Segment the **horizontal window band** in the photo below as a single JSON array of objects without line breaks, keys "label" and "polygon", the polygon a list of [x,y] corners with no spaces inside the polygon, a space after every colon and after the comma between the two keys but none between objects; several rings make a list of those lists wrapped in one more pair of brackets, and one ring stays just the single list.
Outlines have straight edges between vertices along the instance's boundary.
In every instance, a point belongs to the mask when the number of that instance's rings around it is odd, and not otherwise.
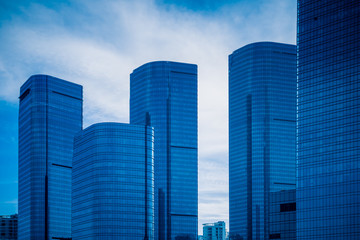
[{"label": "horizontal window band", "polygon": [[198,217],[198,215],[184,214],[176,214],[172,213],[169,215],[173,216],[177,216],[190,217]]},{"label": "horizontal window band", "polygon": [[196,76],[198,74],[185,72],[171,71],[171,73],[184,74],[188,75],[192,75]]},{"label": "horizontal window band", "polygon": [[170,145],[170,147],[179,148],[192,149],[198,150],[197,149],[197,148],[192,147],[178,146]]},{"label": "horizontal window band", "polygon": [[283,185],[290,185],[294,186],[297,184],[288,183],[284,183],[274,182],[274,184]]},{"label": "horizontal window band", "polygon": [[75,99],[82,101],[82,99],[76,97],[61,93],[56,91],[51,91],[54,93],[64,96]]},{"label": "horizontal window band", "polygon": [[72,169],[72,167],[58,164],[52,163],[52,165],[66,168]]},{"label": "horizontal window band", "polygon": [[297,122],[294,120],[280,119],[275,119],[275,118],[272,120],[279,121],[291,122],[295,122],[293,123]]},{"label": "horizontal window band", "polygon": [[27,95],[29,95],[30,91],[30,89],[27,89],[19,98],[21,102]]},{"label": "horizontal window band", "polygon": [[286,52],[280,51],[272,51],[275,53],[283,54],[297,56],[297,54],[295,53]]}]

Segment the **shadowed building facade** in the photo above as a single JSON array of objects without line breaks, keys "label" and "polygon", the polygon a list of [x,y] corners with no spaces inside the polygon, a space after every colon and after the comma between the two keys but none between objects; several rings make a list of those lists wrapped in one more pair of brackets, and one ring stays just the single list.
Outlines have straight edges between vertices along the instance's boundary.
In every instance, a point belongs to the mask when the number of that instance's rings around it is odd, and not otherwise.
[{"label": "shadowed building facade", "polygon": [[19,125],[19,235],[19,239],[34,239],[38,240],[49,239],[66,239],[71,238],[71,180],[73,145],[74,134],[82,129],[82,86],[46,75],[34,75],[23,84],[20,90]]},{"label": "shadowed building facade", "polygon": [[145,64],[134,70],[130,76],[130,124],[145,124],[149,117],[154,128],[155,142],[154,156],[155,166],[155,239],[165,240],[197,239],[198,215],[198,188],[197,179],[198,153],[197,130],[197,66],[192,64],[162,61]]},{"label": "shadowed building facade", "polygon": [[298,173],[297,186],[297,240],[311,239],[315,240],[326,239],[360,239],[360,77],[360,2],[356,0],[330,0],[324,1],[298,0],[298,87],[297,154]]},{"label": "shadowed building facade", "polygon": [[154,167],[153,162],[154,136],[152,127],[117,123],[98,123],[87,128],[75,136],[74,146],[72,199],[72,228],[74,240],[86,239],[107,240],[119,239],[126,240],[130,239],[139,240],[154,240]]},{"label": "shadowed building facade", "polygon": [[229,57],[229,215],[230,236],[235,239],[269,239],[270,235],[269,229],[270,213],[270,193],[285,190],[295,189],[296,185],[295,139],[296,97],[296,46],[285,44],[269,42],[261,42],[247,45],[233,52]]},{"label": "shadowed building facade", "polygon": [[286,190],[274,192],[270,192],[270,207],[269,230],[269,239],[279,239],[296,240],[296,192],[295,188],[290,190]]}]

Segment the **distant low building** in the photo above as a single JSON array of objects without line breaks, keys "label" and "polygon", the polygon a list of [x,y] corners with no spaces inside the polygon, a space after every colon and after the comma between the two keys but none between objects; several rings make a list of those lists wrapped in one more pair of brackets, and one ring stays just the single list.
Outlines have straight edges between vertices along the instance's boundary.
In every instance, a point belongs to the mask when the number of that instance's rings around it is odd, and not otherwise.
[{"label": "distant low building", "polygon": [[6,215],[0,216],[0,239],[3,240],[12,240],[17,239],[18,227],[18,215],[16,214],[12,215]]},{"label": "distant low building", "polygon": [[226,238],[226,233],[225,222],[223,221],[217,221],[219,222],[211,223],[207,223],[203,224],[203,240],[225,240]]}]

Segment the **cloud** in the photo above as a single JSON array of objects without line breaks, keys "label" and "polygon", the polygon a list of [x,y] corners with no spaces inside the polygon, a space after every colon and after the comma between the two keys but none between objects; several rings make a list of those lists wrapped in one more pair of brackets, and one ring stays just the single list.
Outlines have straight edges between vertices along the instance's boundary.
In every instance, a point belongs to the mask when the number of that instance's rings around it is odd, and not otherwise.
[{"label": "cloud", "polygon": [[207,12],[186,11],[173,5],[165,7],[148,0],[124,1],[106,0],[102,2],[79,0],[71,3],[59,4],[50,7],[34,1],[20,8],[20,11],[1,21],[0,29],[0,98],[10,102],[16,102],[21,84],[32,74],[44,73],[84,85],[84,126],[101,121],[111,121],[128,122],[129,102],[129,75],[133,69],[149,61],[164,60],[187,62],[198,64],[199,76],[199,227],[203,222],[228,219],[228,171],[227,162],[228,142],[227,77],[228,69],[227,64],[228,54],[238,48],[255,41],[275,41],[295,43],[296,1],[276,0],[242,1],[219,7],[217,11]]},{"label": "cloud", "polygon": [[12,199],[14,200],[6,201],[2,204],[5,207],[2,210],[2,214],[6,214],[10,215],[16,213],[18,213],[18,199]]},{"label": "cloud", "polygon": [[18,199],[13,199],[15,200],[7,201],[6,200],[5,204],[18,204]]},{"label": "cloud", "polygon": [[202,224],[204,223],[220,221],[225,221],[228,229],[228,214],[229,210],[228,206],[228,156],[226,152],[221,154],[215,154],[209,157],[201,159],[199,162],[199,194],[198,192],[199,200],[199,233],[203,232],[202,231]]}]

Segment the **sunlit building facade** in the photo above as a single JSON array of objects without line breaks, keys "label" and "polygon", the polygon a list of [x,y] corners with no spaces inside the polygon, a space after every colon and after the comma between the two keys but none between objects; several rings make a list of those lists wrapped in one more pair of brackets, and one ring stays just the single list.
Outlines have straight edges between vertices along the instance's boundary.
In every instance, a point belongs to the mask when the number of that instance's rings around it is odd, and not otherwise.
[{"label": "sunlit building facade", "polygon": [[269,239],[270,235],[269,229],[270,213],[270,193],[296,188],[296,165],[295,158],[296,148],[295,144],[296,122],[296,46],[292,45],[270,42],[260,42],[247,45],[233,52],[229,57],[229,224],[230,236],[234,239]]},{"label": "sunlit building facade", "polygon": [[197,65],[174,62],[161,61],[147,63],[134,70],[130,76],[130,124],[149,124],[154,127],[155,143],[154,147],[155,175],[155,239],[164,240],[197,239],[198,217],[198,146],[197,123]]},{"label": "sunlit building facade", "polygon": [[89,239],[98,240],[111,240],[115,239],[128,240],[154,240],[154,166],[153,162],[154,136],[152,127],[117,123],[98,123],[87,128],[76,135],[74,145],[72,200],[72,222],[73,240]]},{"label": "sunlit building facade", "polygon": [[73,145],[74,134],[82,129],[82,86],[53,77],[45,75],[33,75],[22,86],[20,90],[19,125],[19,198],[18,208],[19,212],[19,239],[34,239],[38,240],[55,239],[66,239],[71,238],[71,180]]}]

